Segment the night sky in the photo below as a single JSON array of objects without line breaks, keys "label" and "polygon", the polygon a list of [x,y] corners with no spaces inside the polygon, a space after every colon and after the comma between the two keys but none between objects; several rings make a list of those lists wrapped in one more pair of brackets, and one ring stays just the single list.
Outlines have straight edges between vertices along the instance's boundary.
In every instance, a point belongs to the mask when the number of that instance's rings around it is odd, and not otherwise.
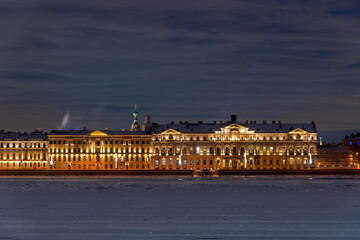
[{"label": "night sky", "polygon": [[230,114],[238,114],[238,121],[253,120],[281,120],[285,122],[316,122],[320,136],[324,136],[328,141],[341,139],[343,135],[360,129],[360,82],[360,1],[267,0],[257,1],[213,0],[193,1],[134,1],[104,1],[92,0],[32,1],[2,0],[0,4],[0,129],[29,131],[39,127],[47,131],[58,128],[65,115],[69,112],[72,126],[85,126],[90,129],[117,129],[130,128],[134,103],[138,104],[140,123],[144,121],[145,114],[149,114],[154,122],[163,123],[171,121],[211,121],[230,120]]}]

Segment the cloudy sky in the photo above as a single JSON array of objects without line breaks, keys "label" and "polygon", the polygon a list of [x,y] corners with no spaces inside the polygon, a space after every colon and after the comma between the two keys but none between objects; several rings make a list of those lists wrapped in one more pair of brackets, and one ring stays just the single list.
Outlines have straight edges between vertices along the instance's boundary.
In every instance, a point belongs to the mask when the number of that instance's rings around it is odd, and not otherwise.
[{"label": "cloudy sky", "polygon": [[360,130],[360,104],[360,1],[273,0],[243,1],[238,0],[168,1],[129,0],[125,1],[88,0],[34,1],[2,0],[0,11],[0,128],[10,130],[31,130],[38,127],[48,130],[57,128],[65,115],[69,112],[72,125],[101,129],[108,127],[112,129],[130,128],[134,104],[138,103],[141,123],[145,114],[149,114],[154,122],[228,120],[230,114],[237,114],[239,120],[281,120],[285,122],[316,122],[320,135],[340,137],[346,132]]}]

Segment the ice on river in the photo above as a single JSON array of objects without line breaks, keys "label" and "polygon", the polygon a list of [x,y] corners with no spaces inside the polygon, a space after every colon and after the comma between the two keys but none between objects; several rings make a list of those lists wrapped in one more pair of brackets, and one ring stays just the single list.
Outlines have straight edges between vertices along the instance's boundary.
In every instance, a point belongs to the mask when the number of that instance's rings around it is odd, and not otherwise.
[{"label": "ice on river", "polygon": [[78,240],[105,239],[267,239],[360,239],[360,178],[353,176],[296,176],[292,177],[280,176],[199,178],[173,176],[175,177],[12,177],[0,177],[0,240],[54,240],[74,239]]}]

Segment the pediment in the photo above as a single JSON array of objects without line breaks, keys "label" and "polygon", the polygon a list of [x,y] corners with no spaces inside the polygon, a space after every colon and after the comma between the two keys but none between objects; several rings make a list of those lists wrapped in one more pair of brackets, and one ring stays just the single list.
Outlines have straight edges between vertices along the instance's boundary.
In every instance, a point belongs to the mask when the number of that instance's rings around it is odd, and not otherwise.
[{"label": "pediment", "polygon": [[165,131],[160,134],[181,134],[181,133],[173,129],[169,129]]},{"label": "pediment", "polygon": [[308,134],[308,132],[302,129],[298,128],[297,129],[290,131],[289,134]]},{"label": "pediment", "polygon": [[97,130],[89,134],[91,136],[107,136],[109,135],[101,131]]},{"label": "pediment", "polygon": [[248,128],[235,123],[230,125],[229,125],[224,128],[229,129],[234,129],[243,130],[247,130]]}]

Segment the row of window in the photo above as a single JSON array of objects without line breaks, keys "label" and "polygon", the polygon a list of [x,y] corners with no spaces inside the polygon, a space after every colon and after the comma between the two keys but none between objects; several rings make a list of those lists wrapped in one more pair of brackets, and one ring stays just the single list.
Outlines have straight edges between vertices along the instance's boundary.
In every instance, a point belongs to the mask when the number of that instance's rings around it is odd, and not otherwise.
[{"label": "row of window", "polygon": [[[122,149],[116,148],[107,148],[103,149],[106,150],[103,152],[108,153],[150,153],[150,149],[148,148],[143,148],[142,147],[141,152],[139,148],[120,148]],[[68,153],[81,153],[85,152],[83,149],[79,148],[50,148],[50,153]],[[96,148],[95,151],[97,153],[101,153],[100,148]]]},{"label": "row of window", "polygon": [[20,144],[12,143],[0,143],[0,148],[23,148],[27,147],[30,148],[46,148],[46,143],[21,143],[23,144],[19,143]]},{"label": "row of window", "polygon": [[[53,169],[57,169],[62,170],[60,169],[71,170],[90,170],[103,169],[101,165],[100,167],[100,164],[70,164],[56,164],[52,166]],[[150,164],[132,164],[126,165],[122,163],[118,163],[120,164],[104,164],[104,169],[150,169]]]},{"label": "row of window", "polygon": [[31,162],[22,162],[24,163],[20,162],[19,163],[11,162],[5,162],[7,163],[0,162],[0,168],[3,167],[14,167],[12,168],[20,167],[18,168],[22,167],[26,167],[24,168],[28,167],[32,168],[33,167],[46,167],[46,163],[34,162],[35,163]]},{"label": "row of window", "polygon": [[[16,154],[11,154],[13,155],[7,154],[5,155],[1,153],[0,155],[0,159],[3,160],[9,160],[11,155],[11,159],[13,160],[18,159],[22,159],[22,154],[18,154],[17,158],[16,159]],[[41,159],[41,155],[42,154],[29,154],[28,157],[28,159]],[[45,154],[43,154],[43,158],[42,159],[45,159]],[[25,157],[26,159],[26,156]]]},{"label": "row of window", "polygon": [[[125,145],[131,145],[135,143],[136,144],[140,144],[140,142],[139,140],[133,141],[126,141],[120,140],[122,141],[114,140],[116,141],[110,140],[112,141],[96,141],[96,145],[99,146],[102,142],[106,145],[109,144],[111,145],[115,143],[116,144],[120,144],[118,143]],[[80,141],[82,140],[77,141],[73,141],[55,140],[50,140],[49,143],[52,144],[86,144],[87,142],[86,140]],[[141,143],[144,144],[150,144],[150,143],[149,139],[148,141],[142,140]],[[91,144],[90,140],[88,143]]]},{"label": "row of window", "polygon": [[[195,141],[209,141],[213,140],[213,138],[208,136],[206,137],[186,137],[188,138],[177,136],[174,139],[173,135],[168,135],[170,136],[155,137],[155,141],[164,140],[162,141],[171,140],[178,140],[178,141],[182,140]],[[264,140],[270,140],[268,141],[278,140],[276,141],[286,140],[286,137],[282,137],[276,136],[277,137],[269,136],[265,136],[263,137],[257,137],[255,138],[251,137],[247,140],[253,141],[253,138],[255,141],[255,139],[259,141]],[[243,136],[239,138],[237,137],[232,137],[226,136],[228,137],[218,137],[214,138],[214,140],[221,141],[240,141],[238,140],[244,141],[245,139]],[[298,136],[289,136],[288,140],[306,140],[305,136],[296,135]],[[314,137],[311,137],[310,140],[315,140]]]},{"label": "row of window", "polygon": [[[217,146],[215,154],[220,156],[223,152],[226,155],[238,155],[236,154],[244,155],[245,151],[245,149],[240,147],[240,151],[235,147],[234,146],[230,152],[230,148],[226,147],[224,151],[223,151],[218,147]],[[161,150],[161,155],[174,155],[187,154],[187,148],[183,148],[182,152],[181,153],[180,148],[176,148],[174,152],[172,147],[167,150],[163,147]],[[202,150],[200,147],[196,147],[194,152],[194,147],[190,147],[189,152],[191,154],[207,154],[207,147],[203,147]],[[274,152],[274,148],[272,147],[268,147],[264,146],[263,149],[257,148],[256,151],[258,153],[267,153],[269,154]],[[301,148],[296,148],[296,150],[294,150],[291,146],[289,149],[289,154],[293,156],[296,151],[296,155],[300,155],[301,153]],[[213,147],[209,147],[209,154],[214,154],[214,150]],[[309,149],[305,148],[303,150],[303,154],[308,155],[308,150]],[[155,148],[155,154],[159,155],[159,148]],[[282,147],[282,153],[286,153],[286,147]],[[254,149],[249,149],[249,153],[252,154],[254,153]],[[311,148],[309,152],[314,153],[314,148]],[[281,150],[279,149],[275,149],[275,152],[277,153]]]},{"label": "row of window", "polygon": [[[126,156],[125,157],[123,156],[119,157],[119,158],[111,156],[105,156],[104,159],[105,162],[110,161],[122,161],[120,162],[127,161],[137,161],[141,160],[143,163],[145,160],[149,163],[150,159],[148,155],[145,159],[145,156],[138,157],[140,156],[130,156],[132,157]],[[80,163],[81,159],[84,161],[88,160],[90,162],[93,160],[91,159],[95,159],[90,156],[89,157],[83,156],[85,157],[77,156],[66,156],[68,157],[62,156],[53,156],[52,159],[54,162],[57,161],[71,161],[75,162],[76,160]],[[96,156],[96,162],[100,162],[101,159],[100,156]]]},{"label": "row of window", "polygon": [[[167,161],[166,159],[162,159],[161,164],[162,165],[164,166],[168,162],[169,165],[173,165],[174,163],[177,165],[187,165],[187,163],[190,165],[194,165],[199,166],[202,162],[202,165],[213,165],[213,160],[191,160],[188,162],[186,161],[188,160],[174,160],[170,159]],[[267,160],[265,159],[262,161],[263,165],[274,165],[272,164],[280,165],[281,162],[284,167],[286,165],[286,161],[284,158],[282,161],[278,159],[277,160],[269,159]],[[222,161],[224,165],[236,164],[244,164],[244,162],[239,160],[233,160],[235,161],[229,160],[225,160],[225,159]],[[295,164],[300,165],[300,159],[293,160],[295,159],[291,158],[289,160],[289,164],[290,166]],[[250,165],[257,164],[255,165],[260,165],[260,160],[254,161],[250,158],[249,163]],[[313,163],[306,158],[305,158],[303,164],[304,162],[304,165],[308,164],[312,164]],[[216,161],[216,165],[220,165],[221,164],[221,160],[217,159]],[[155,160],[155,166],[159,166],[159,160]]]}]

